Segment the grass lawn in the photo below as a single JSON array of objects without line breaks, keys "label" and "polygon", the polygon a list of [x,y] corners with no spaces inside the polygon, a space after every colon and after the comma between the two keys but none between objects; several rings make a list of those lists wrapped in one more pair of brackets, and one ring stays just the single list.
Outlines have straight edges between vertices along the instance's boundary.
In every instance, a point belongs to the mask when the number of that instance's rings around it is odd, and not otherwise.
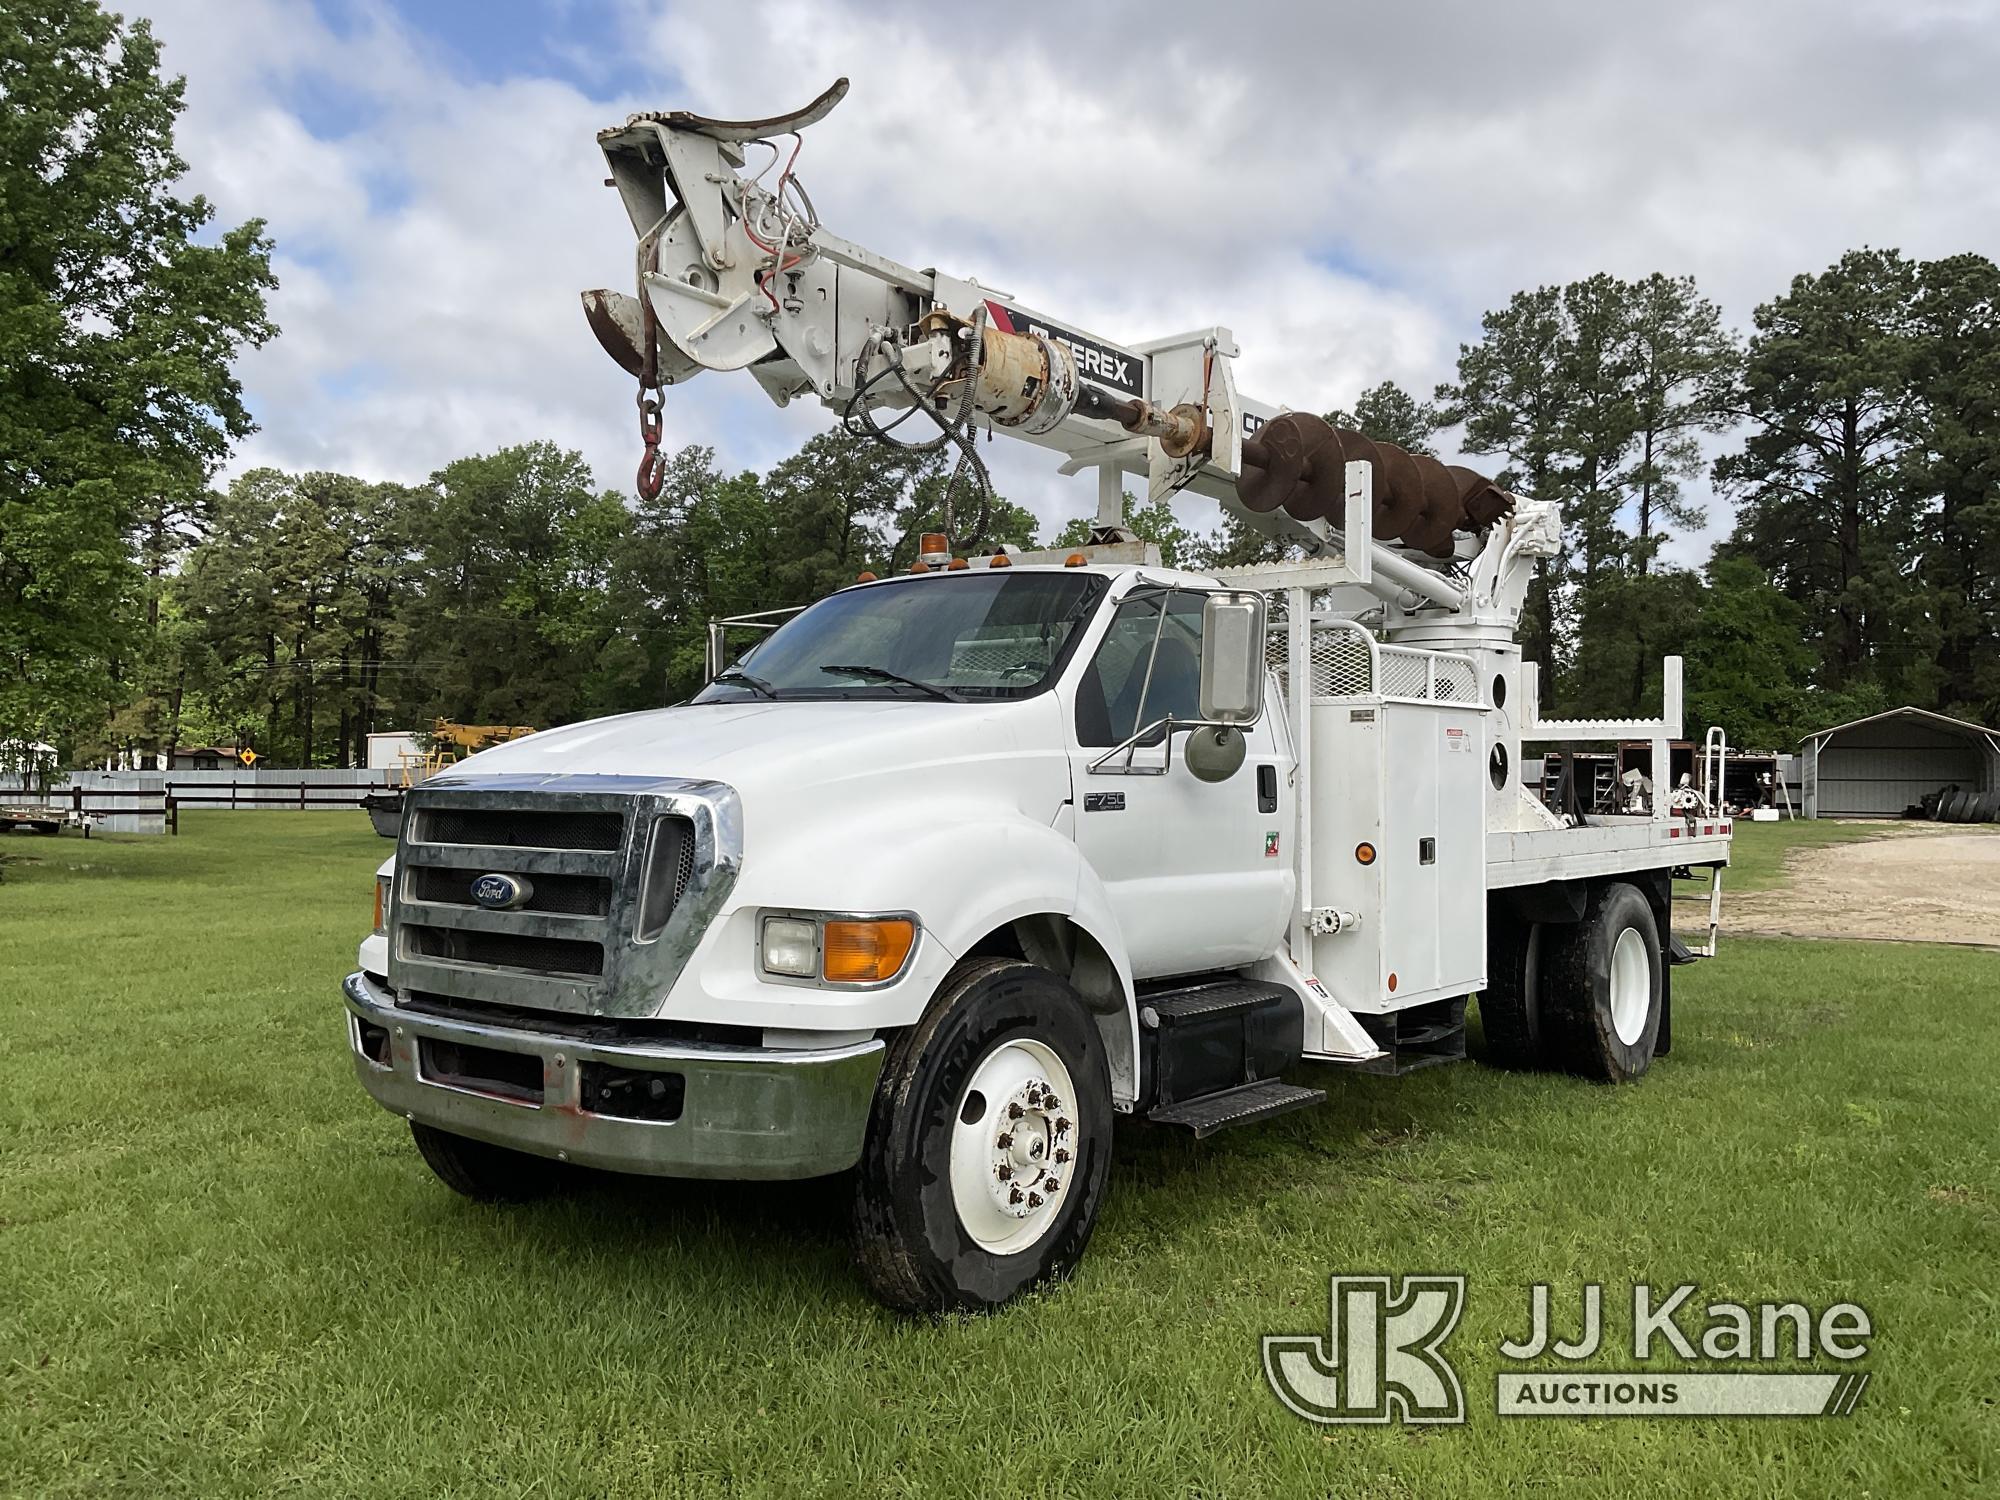
[{"label": "grass lawn", "polygon": [[[335,992],[371,906],[371,870],[385,849],[359,814],[185,814],[180,838],[14,839],[0,899],[0,1028],[8,1054],[0,1133],[0,1494],[71,1495],[607,1496],[710,1494],[1478,1496],[1544,1494],[1966,1495],[2000,1493],[2000,1105],[2000,960],[1988,952],[1886,945],[1732,941],[1717,961],[1676,972],[1676,1050],[1639,1086],[1615,1089],[1463,1065],[1392,1079],[1331,1075],[1329,1105],[1205,1144],[1135,1128],[1120,1135],[1111,1201],[1077,1280],[990,1319],[901,1322],[867,1300],[847,1270],[840,1183],[749,1187],[593,1180],[572,1197],[523,1209],[471,1206],[434,1183],[406,1136],[352,1081]],[[1606,1282],[1610,1369],[1638,1279],[1740,1300],[1860,1301],[1874,1316],[1873,1385],[1848,1419],[1501,1421],[1491,1409],[1499,1340],[1525,1333],[1527,1288],[1547,1280],[1572,1322],[1578,1282]],[[1286,1413],[1263,1383],[1258,1335],[1324,1331],[1329,1273],[1465,1271],[1469,1309],[1451,1342],[1473,1415],[1462,1429],[1319,1428]],[[1744,824],[1743,864],[1766,860],[1765,827]]]}]

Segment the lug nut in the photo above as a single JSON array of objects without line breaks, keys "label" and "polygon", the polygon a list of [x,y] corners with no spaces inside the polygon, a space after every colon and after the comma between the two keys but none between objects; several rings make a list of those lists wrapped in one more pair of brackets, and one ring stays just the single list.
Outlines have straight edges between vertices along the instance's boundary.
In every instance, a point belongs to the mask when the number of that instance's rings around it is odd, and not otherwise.
[{"label": "lug nut", "polygon": [[1059,1164],[1067,1163],[1070,1159],[1070,1154],[1068,1150],[1061,1148],[1057,1148],[1053,1154],[1053,1160]]},{"label": "lug nut", "polygon": [[1037,1209],[1042,1206],[1044,1201],[1040,1194],[1031,1192],[1028,1196],[1028,1206],[1032,1209]]},{"label": "lug nut", "polygon": [[1048,1177],[1045,1181],[1044,1185],[1047,1191],[1052,1195],[1058,1191],[1061,1185],[1059,1179],[1052,1177]]},{"label": "lug nut", "polygon": [[1008,1118],[1018,1120],[1023,1116],[1024,1112],[1023,1106],[1018,1102],[1011,1102],[1008,1106]]},{"label": "lug nut", "polygon": [[997,1175],[999,1180],[1004,1181],[1010,1180],[1012,1176],[1012,1167],[1006,1164],[1002,1164],[997,1167]]},{"label": "lug nut", "polygon": [[997,1149],[1006,1150],[1011,1148],[1013,1141],[1012,1132],[1002,1132],[997,1138],[996,1143]]},{"label": "lug nut", "polygon": [[1022,1190],[1017,1186],[1010,1190],[1009,1203],[1021,1203],[1023,1196]]}]

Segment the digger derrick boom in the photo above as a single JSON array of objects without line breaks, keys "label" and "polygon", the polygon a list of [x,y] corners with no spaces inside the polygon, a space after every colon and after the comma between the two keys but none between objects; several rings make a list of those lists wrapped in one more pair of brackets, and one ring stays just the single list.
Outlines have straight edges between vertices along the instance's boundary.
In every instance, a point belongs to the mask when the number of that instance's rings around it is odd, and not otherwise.
[{"label": "digger derrick boom", "polygon": [[[923,407],[983,472],[969,442],[974,424],[1060,452],[1063,472],[1100,471],[1097,535],[1109,539],[1123,532],[1123,475],[1145,473],[1153,500],[1185,488],[1212,498],[1256,529],[1288,537],[1314,557],[1346,559],[1346,581],[1427,610],[1471,611],[1512,628],[1526,571],[1547,549],[1546,506],[1519,500],[1482,475],[1238,393],[1234,382],[1235,338],[1221,326],[1128,346],[1026,307],[975,280],[905,266],[825,230],[795,172],[802,130],[827,115],[848,91],[844,78],[798,113],[758,120],[725,121],[678,111],[636,115],[598,137],[637,239],[634,295],[599,289],[584,294],[585,315],[602,346],[637,382],[648,458],[639,483],[657,471],[659,393],[706,370],[746,370],[778,405],[806,396],[877,431],[873,411]],[[1439,570],[1469,564],[1470,589]]]}]

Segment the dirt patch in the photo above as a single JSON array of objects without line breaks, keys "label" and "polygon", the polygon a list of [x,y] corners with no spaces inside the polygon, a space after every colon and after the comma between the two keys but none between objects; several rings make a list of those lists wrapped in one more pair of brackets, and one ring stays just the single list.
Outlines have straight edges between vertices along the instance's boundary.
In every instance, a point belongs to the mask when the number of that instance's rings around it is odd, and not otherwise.
[{"label": "dirt patch", "polygon": [[1723,931],[1812,938],[1848,938],[1951,943],[2000,948],[2000,836],[1991,833],[1937,830],[1937,825],[1915,824],[1885,829],[1883,838],[1792,853],[1786,860],[1786,884],[1774,890],[1732,896],[1724,879]]}]

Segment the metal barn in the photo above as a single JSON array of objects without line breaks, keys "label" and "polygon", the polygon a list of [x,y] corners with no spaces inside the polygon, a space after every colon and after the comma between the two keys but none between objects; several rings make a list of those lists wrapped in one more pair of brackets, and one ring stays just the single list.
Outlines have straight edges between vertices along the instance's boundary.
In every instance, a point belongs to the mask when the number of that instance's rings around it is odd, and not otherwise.
[{"label": "metal barn", "polygon": [[1977,792],[2000,792],[2000,733],[1978,724],[1907,706],[1804,736],[1802,804],[1804,817],[1896,817],[1927,793],[1951,785]]}]

